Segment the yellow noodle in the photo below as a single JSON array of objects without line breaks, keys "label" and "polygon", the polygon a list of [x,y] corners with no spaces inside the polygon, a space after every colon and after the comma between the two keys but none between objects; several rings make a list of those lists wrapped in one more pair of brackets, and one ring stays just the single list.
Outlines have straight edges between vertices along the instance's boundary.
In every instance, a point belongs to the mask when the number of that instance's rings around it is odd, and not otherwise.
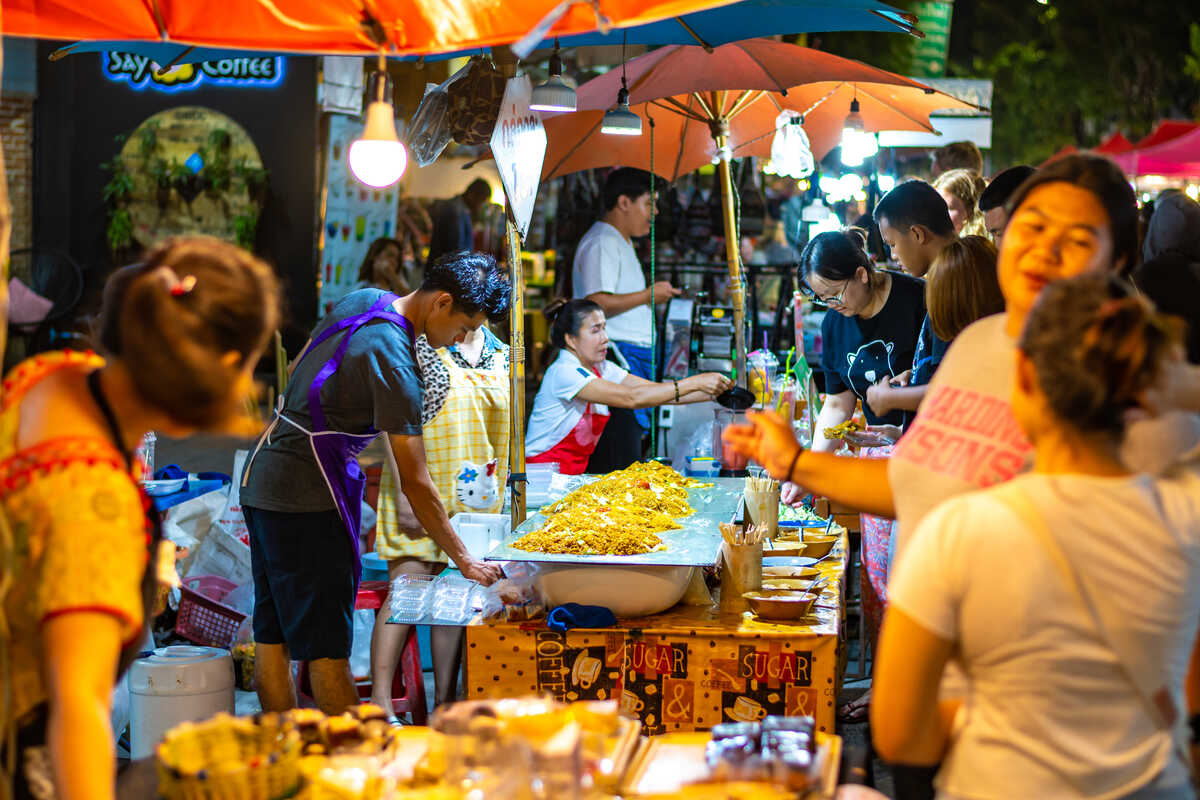
[{"label": "yellow noodle", "polygon": [[695,512],[687,502],[687,488],[699,488],[713,485],[688,478],[657,462],[648,462],[615,472],[577,489],[543,511],[549,521],[539,530],[530,533],[513,543],[513,548],[535,552],[578,554],[635,555],[666,548],[658,533],[683,527],[676,521]]}]

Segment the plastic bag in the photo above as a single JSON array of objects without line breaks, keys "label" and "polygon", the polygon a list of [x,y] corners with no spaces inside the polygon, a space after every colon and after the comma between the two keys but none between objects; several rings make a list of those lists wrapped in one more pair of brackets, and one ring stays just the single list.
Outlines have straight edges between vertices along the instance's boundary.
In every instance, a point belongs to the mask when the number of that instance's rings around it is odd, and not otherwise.
[{"label": "plastic bag", "polygon": [[409,150],[418,166],[423,167],[433,163],[439,156],[452,139],[450,116],[450,100],[448,91],[451,84],[467,74],[468,67],[464,66],[439,85],[427,84],[425,93],[409,125],[406,136]]},{"label": "plastic bag", "polygon": [[542,618],[547,614],[548,606],[540,585],[540,573],[537,565],[529,562],[508,562],[503,566],[506,577],[483,590],[482,615],[485,620],[496,621],[518,622]]},{"label": "plastic bag", "polygon": [[793,110],[784,110],[776,117],[776,131],[772,141],[770,162],[772,169],[777,175],[801,179],[813,174],[815,167],[815,160],[811,150],[809,139],[801,123],[803,116]]},{"label": "plastic bag", "polygon": [[376,610],[370,609],[355,609],[353,617],[353,631],[352,648],[349,661],[352,675],[357,679],[370,677],[371,657],[371,642],[376,616]]}]

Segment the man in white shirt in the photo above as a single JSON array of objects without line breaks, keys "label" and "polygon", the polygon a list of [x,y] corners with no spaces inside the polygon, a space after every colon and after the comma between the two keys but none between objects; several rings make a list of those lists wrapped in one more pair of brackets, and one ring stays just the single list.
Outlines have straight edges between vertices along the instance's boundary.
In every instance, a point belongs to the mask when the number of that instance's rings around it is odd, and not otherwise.
[{"label": "man in white shirt", "polygon": [[[640,169],[623,167],[608,174],[603,190],[605,213],[582,237],[575,253],[572,276],[575,298],[585,298],[597,303],[605,312],[608,333],[612,343],[626,360],[632,373],[647,380],[658,380],[651,356],[651,330],[654,320],[651,304],[651,292],[631,240],[649,234],[653,199],[650,192],[650,173]],[[652,286],[654,303],[663,303],[681,292],[664,279]],[[636,413],[643,432],[650,428],[649,411],[639,409]]]}]

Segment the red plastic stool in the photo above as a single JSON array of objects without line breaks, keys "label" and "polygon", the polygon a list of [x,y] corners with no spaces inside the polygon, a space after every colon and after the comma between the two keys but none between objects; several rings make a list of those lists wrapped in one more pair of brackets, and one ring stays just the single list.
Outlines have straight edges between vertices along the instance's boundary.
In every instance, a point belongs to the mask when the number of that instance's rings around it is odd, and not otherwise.
[{"label": "red plastic stool", "polygon": [[[398,716],[405,713],[411,713],[414,725],[423,726],[427,723],[427,711],[425,687],[421,666],[421,659],[415,626],[410,626],[392,686],[392,713]],[[359,584],[355,609],[380,609],[388,596],[389,586],[387,581],[366,581]],[[302,697],[311,700],[312,690],[308,670],[308,662],[300,662],[298,688]],[[372,683],[368,680],[357,684],[359,698],[371,698]]]}]

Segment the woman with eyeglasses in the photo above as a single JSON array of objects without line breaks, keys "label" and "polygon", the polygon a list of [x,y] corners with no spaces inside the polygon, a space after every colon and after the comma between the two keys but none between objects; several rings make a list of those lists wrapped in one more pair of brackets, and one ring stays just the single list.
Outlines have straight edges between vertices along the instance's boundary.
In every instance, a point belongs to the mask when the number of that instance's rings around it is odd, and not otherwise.
[{"label": "woman with eyeglasses", "polygon": [[897,376],[912,368],[915,346],[926,311],[923,282],[909,276],[875,269],[865,249],[866,235],[861,229],[851,228],[840,231],[822,233],[810,240],[801,255],[798,268],[801,291],[813,301],[828,306],[832,313],[827,313],[822,324],[823,349],[821,365],[825,375],[826,399],[817,421],[812,450],[830,452],[836,450],[841,440],[825,438],[824,431],[850,419],[860,398],[868,424],[905,426],[912,413],[897,410],[879,417],[865,402],[867,390],[885,376]]}]

